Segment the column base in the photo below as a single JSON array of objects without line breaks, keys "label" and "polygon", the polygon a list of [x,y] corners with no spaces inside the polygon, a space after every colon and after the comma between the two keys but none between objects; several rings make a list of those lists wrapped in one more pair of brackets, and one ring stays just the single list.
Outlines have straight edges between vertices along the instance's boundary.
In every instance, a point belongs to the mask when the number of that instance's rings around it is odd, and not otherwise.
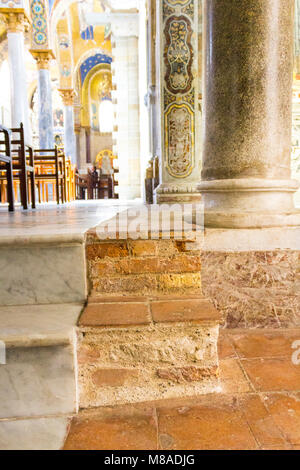
[{"label": "column base", "polygon": [[198,185],[198,189],[203,195],[204,208],[205,212],[204,216],[205,226],[215,228],[256,228],[290,226],[300,226],[300,212],[294,208],[293,197],[299,186],[298,182],[294,180],[277,180],[253,179],[235,179],[203,181]]},{"label": "column base", "polygon": [[195,183],[186,184],[162,183],[156,188],[154,198],[154,202],[158,204],[167,203],[185,203],[200,202],[202,199],[201,195],[195,184]]},{"label": "column base", "polygon": [[291,227],[300,226],[300,211],[295,210],[292,212],[285,212],[279,213],[269,211],[267,212],[226,212],[206,211],[204,215],[204,223],[206,227],[215,228],[245,228],[243,229],[252,228],[265,228],[289,226]]}]

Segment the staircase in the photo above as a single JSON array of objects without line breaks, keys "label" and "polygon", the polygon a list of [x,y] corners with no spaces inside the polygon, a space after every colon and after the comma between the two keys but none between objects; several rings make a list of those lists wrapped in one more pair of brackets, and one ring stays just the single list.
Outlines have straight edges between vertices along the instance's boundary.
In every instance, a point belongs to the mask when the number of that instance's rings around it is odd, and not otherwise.
[{"label": "staircase", "polygon": [[80,409],[176,397],[190,396],[219,391],[217,345],[220,315],[208,300],[203,297],[201,286],[201,255],[198,244],[187,236],[180,239],[173,233],[171,239],[165,239],[160,232],[157,239],[136,240],[129,236],[122,237],[120,232],[112,239],[100,240],[96,228],[79,235],[57,234],[39,236],[0,238],[0,339],[5,345],[6,353],[5,364],[0,364],[0,449],[57,449],[63,446],[71,417]]},{"label": "staircase", "polygon": [[[64,237],[54,236],[50,237],[27,237],[10,240],[2,238],[0,249],[0,337],[2,348],[0,371],[0,449],[60,449],[64,442],[71,416],[78,411],[78,402],[76,344],[76,324],[83,307],[86,294],[85,266],[83,237],[64,236]],[[3,346],[6,352],[3,358]]]}]

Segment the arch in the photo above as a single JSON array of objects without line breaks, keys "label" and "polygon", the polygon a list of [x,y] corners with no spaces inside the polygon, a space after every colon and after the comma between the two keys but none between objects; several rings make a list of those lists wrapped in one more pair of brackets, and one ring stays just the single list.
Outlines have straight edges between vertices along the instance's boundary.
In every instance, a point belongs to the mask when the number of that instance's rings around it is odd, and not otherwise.
[{"label": "arch", "polygon": [[90,104],[90,82],[94,76],[100,71],[107,72],[107,71],[111,72],[111,68],[109,64],[102,63],[97,65],[92,69],[88,73],[86,77],[83,85],[81,89],[81,125],[84,127],[91,127]]}]

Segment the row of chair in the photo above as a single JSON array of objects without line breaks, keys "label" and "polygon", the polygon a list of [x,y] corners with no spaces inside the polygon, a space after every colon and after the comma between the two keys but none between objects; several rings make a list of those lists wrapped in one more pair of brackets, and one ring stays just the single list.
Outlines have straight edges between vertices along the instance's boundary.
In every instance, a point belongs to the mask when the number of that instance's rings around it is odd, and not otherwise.
[{"label": "row of chair", "polygon": [[[14,211],[15,194],[17,191],[17,183],[19,183],[20,195],[21,204],[25,210],[31,202],[32,209],[36,207],[36,188],[37,186],[39,202],[48,201],[49,197],[48,190],[48,185],[50,182],[55,189],[55,194],[57,203],[69,201],[75,199],[75,169],[70,160],[65,157],[63,150],[56,147],[52,149],[35,149],[25,143],[23,123],[19,128],[8,129],[0,125],[0,174],[1,192],[6,192],[9,211]],[[1,194],[1,200],[5,200],[4,194]]]}]

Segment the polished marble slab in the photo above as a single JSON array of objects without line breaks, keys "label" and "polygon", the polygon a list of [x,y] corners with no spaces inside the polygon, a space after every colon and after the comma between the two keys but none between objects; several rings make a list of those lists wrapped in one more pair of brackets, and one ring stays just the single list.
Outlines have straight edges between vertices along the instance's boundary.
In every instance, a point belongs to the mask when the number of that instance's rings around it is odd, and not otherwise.
[{"label": "polished marble slab", "polygon": [[0,207],[0,305],[42,304],[83,302],[86,297],[86,276],[84,248],[84,234],[88,229],[109,218],[128,207],[127,202],[102,201],[78,201],[60,206],[51,203],[39,206],[36,210],[23,211],[19,207],[14,214],[8,213],[5,207]]},{"label": "polished marble slab", "polygon": [[73,340],[74,328],[83,308],[83,304],[53,304],[51,305],[34,305],[10,306],[0,307],[0,340],[4,342],[7,347],[13,347],[48,346],[54,344],[68,344]]},{"label": "polished marble slab", "polygon": [[70,419],[67,417],[49,417],[45,418],[31,419],[8,421],[0,421],[0,450],[59,450],[62,448],[68,430]]},{"label": "polished marble slab", "polygon": [[24,244],[46,242],[82,242],[86,231],[129,207],[140,204],[139,200],[130,202],[114,200],[89,200],[85,201],[76,201],[59,206],[55,203],[42,204],[38,204],[36,210],[23,211],[19,205],[14,213],[9,213],[6,206],[0,204],[0,245],[7,244]]},{"label": "polished marble slab", "polygon": [[[75,327],[82,308],[82,304],[60,305],[38,305],[6,307],[0,307],[0,338],[2,349],[0,368],[0,418],[15,418],[50,415],[61,413],[71,413],[76,412],[77,408],[76,374],[75,370],[76,366],[75,347],[76,342]],[[5,355],[3,355],[3,344],[5,348]]]}]

